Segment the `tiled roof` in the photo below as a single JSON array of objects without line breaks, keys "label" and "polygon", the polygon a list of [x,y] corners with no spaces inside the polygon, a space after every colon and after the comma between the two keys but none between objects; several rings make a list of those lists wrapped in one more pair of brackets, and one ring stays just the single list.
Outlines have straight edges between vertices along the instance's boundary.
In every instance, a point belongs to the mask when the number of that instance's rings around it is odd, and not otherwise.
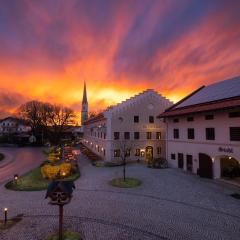
[{"label": "tiled roof", "polygon": [[105,119],[104,114],[102,113],[99,114],[91,118],[84,122],[84,125],[88,125],[92,123],[100,121]]},{"label": "tiled roof", "polygon": [[234,78],[222,81],[208,86],[204,86],[198,89],[180,101],[169,108],[163,113],[158,116],[163,117],[183,115],[191,113],[200,112],[210,111],[222,109],[231,108],[240,106],[240,76]]},{"label": "tiled roof", "polygon": [[196,104],[196,105],[179,108],[175,108],[168,111],[166,111],[158,116],[159,117],[170,117],[184,115],[194,113],[206,112],[216,110],[228,109],[233,108],[240,107],[240,97],[235,97],[237,98],[226,99],[212,102],[200,104]]},{"label": "tiled roof", "polygon": [[240,76],[234,78],[215,83],[205,87],[181,103],[176,106],[175,108],[179,108],[193,105],[203,103],[215,101],[240,96]]}]

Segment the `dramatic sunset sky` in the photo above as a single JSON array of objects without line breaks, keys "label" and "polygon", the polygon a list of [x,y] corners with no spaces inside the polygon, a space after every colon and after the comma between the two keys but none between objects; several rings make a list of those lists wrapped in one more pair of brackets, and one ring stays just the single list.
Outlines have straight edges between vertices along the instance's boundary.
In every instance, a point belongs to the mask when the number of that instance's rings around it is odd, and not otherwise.
[{"label": "dramatic sunset sky", "polygon": [[175,102],[198,87],[218,81],[240,75],[240,0],[234,0],[96,0],[41,0],[37,1],[29,0],[0,0],[0,117],[6,116],[13,113],[20,104],[33,99],[55,103],[62,103],[80,112],[83,83],[86,79],[90,112],[123,100],[147,88],[152,88]]}]

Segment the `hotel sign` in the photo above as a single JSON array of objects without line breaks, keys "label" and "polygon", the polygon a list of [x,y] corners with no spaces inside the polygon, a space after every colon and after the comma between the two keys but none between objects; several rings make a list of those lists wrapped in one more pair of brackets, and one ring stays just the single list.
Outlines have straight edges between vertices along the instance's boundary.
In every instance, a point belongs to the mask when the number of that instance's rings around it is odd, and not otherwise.
[{"label": "hotel sign", "polygon": [[220,152],[229,153],[233,153],[233,148],[227,147],[219,147],[218,150]]}]

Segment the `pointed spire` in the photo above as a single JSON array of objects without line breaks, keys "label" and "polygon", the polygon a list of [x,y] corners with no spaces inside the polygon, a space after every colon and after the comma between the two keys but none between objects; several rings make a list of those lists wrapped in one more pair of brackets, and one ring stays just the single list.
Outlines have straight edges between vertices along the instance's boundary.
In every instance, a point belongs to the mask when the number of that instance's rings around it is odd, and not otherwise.
[{"label": "pointed spire", "polygon": [[83,95],[82,104],[85,103],[87,103],[87,96],[86,87],[86,83],[84,79],[84,90]]}]

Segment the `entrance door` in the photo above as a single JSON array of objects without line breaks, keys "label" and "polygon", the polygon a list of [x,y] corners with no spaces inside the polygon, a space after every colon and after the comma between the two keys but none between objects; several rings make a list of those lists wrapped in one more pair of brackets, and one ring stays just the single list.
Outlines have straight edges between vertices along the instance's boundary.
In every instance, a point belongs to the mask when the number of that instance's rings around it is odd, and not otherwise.
[{"label": "entrance door", "polygon": [[192,155],[187,155],[187,171],[188,171],[192,172],[193,164],[193,160],[191,159],[193,159]]},{"label": "entrance door", "polygon": [[179,168],[183,169],[184,165],[184,157],[182,153],[178,153],[178,168]]},{"label": "entrance door", "polygon": [[146,149],[146,159],[148,163],[152,162],[153,158],[153,147],[151,146],[147,146]]},{"label": "entrance door", "polygon": [[212,160],[208,155],[201,153],[199,153],[199,175],[200,177],[209,178],[213,178],[213,167]]}]

